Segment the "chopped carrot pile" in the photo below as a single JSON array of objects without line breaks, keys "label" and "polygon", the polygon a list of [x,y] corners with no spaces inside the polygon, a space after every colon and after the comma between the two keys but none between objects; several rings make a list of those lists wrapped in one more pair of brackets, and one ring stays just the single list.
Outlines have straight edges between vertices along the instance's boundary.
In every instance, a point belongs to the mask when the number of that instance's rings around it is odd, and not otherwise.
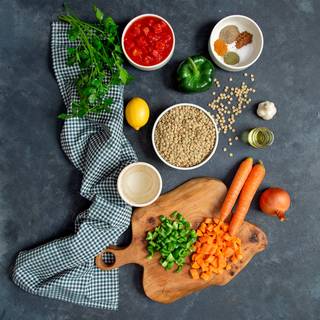
[{"label": "chopped carrot pile", "polygon": [[206,218],[201,224],[197,230],[198,237],[195,246],[195,251],[191,258],[191,265],[190,274],[193,279],[198,279],[200,278],[206,281],[210,280],[213,274],[220,274],[225,270],[230,270],[233,265],[243,258],[241,251],[241,241],[237,236],[232,236],[228,233],[229,225],[217,219]]}]

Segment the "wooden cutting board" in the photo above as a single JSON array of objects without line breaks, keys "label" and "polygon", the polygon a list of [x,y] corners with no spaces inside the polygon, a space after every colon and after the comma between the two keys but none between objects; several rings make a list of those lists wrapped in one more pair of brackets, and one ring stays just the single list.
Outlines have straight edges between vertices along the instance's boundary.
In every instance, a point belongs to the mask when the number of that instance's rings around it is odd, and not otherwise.
[{"label": "wooden cutting board", "polygon": [[[164,215],[168,216],[175,210],[179,211],[191,224],[193,228],[197,228],[204,218],[209,217],[217,217],[220,208],[226,194],[226,187],[223,182],[209,178],[197,178],[189,181],[169,192],[161,196],[156,202],[149,206],[144,208],[139,208],[134,211],[132,219],[132,241],[130,245],[124,249],[116,247],[108,248],[96,257],[96,266],[103,270],[108,270],[120,267],[125,264],[134,263],[141,265],[144,269],[143,276],[143,285],[145,293],[152,300],[163,303],[170,303],[178,299],[194,292],[212,285],[217,285],[221,286],[226,284],[230,281],[245,267],[255,254],[265,249],[267,245],[267,238],[264,232],[257,227],[247,222],[242,225],[238,235],[242,241],[243,260],[234,265],[232,269],[221,274],[213,276],[211,280],[207,282],[201,279],[197,280],[192,279],[189,274],[189,267],[190,263],[189,260],[180,273],[176,273],[172,270],[166,272],[159,263],[159,255],[155,255],[152,260],[146,259],[147,254],[146,247],[147,243],[145,239],[147,232],[155,228],[160,223],[159,216]],[[115,258],[115,263],[109,266],[104,263],[102,257],[105,252],[110,252],[114,254]]]}]

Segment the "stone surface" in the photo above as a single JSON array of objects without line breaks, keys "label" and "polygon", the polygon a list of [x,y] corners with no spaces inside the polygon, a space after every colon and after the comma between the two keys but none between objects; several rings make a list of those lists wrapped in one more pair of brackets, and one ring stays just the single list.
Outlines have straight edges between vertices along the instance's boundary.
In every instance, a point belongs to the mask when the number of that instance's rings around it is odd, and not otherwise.
[{"label": "stone surface", "polygon": [[[315,0],[229,1],[144,1],[95,1],[95,3],[113,16],[123,27],[129,19],[141,13],[153,12],[164,16],[172,23],[177,39],[175,53],[170,63],[160,71],[144,73],[129,67],[136,80],[125,90],[125,99],[140,95],[149,101],[152,113],[150,124],[137,133],[125,125],[125,132],[134,146],[140,159],[154,164],[162,174],[166,191],[193,177],[209,175],[218,177],[228,184],[240,160],[249,155],[264,161],[268,173],[262,187],[279,186],[287,189],[292,196],[292,205],[286,224],[258,213],[256,204],[247,219],[260,226],[269,237],[269,245],[266,251],[257,256],[237,278],[225,287],[213,287],[183,299],[171,305],[163,305],[152,302],[144,296],[141,284],[141,268],[131,265],[120,269],[121,295],[120,311],[114,312],[85,308],[71,304],[30,295],[16,287],[10,280],[10,269],[18,251],[36,246],[49,240],[72,232],[74,216],[90,204],[79,197],[80,175],[64,156],[59,145],[60,122],[56,117],[64,108],[52,70],[49,45],[50,37],[50,24],[62,10],[63,0],[52,1],[38,0],[2,0],[0,6],[0,249],[0,320],[143,319],[197,319],[204,316],[219,320],[320,319],[320,277],[318,269],[320,262],[319,246],[320,242],[319,201],[320,179],[320,159],[319,62],[320,50],[318,21],[320,17],[319,2]],[[252,17],[262,28],[265,38],[265,47],[260,60],[247,72],[256,74],[256,93],[252,105],[242,116],[237,124],[239,132],[248,128],[267,125],[275,132],[275,144],[266,150],[254,150],[241,143],[233,145],[234,158],[229,158],[222,150],[227,138],[222,137],[216,154],[207,165],[195,171],[181,172],[168,168],[158,160],[152,148],[150,137],[153,121],[164,108],[178,102],[193,102],[205,107],[212,97],[211,92],[185,96],[174,89],[174,72],[180,60],[189,55],[200,53],[207,54],[207,42],[211,29],[218,20],[230,14],[242,14]],[[279,112],[271,122],[265,122],[254,115],[257,103],[264,100],[275,101]],[[72,6],[82,17],[92,18],[90,11],[91,1],[72,1]],[[217,76],[224,85],[230,76],[238,83],[242,81],[242,74],[229,74],[218,68]],[[123,243],[130,242],[130,232],[123,237]]]}]

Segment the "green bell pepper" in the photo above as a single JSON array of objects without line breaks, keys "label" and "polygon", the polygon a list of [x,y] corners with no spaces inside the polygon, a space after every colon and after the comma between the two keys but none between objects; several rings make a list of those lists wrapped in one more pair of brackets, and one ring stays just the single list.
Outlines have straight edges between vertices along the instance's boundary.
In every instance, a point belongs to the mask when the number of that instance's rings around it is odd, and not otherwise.
[{"label": "green bell pepper", "polygon": [[177,70],[177,77],[179,89],[185,92],[191,93],[194,92],[202,92],[208,90],[212,86],[214,77],[214,71],[215,71],[213,63],[203,56],[199,55],[194,55],[196,56],[188,57],[186,60],[182,61]]}]

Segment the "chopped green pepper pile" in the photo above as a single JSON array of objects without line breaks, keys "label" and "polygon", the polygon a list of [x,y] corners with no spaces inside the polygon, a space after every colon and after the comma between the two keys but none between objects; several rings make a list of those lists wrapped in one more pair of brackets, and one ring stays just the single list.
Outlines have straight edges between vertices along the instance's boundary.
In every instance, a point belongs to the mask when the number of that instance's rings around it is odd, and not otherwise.
[{"label": "chopped green pepper pile", "polygon": [[185,262],[185,258],[194,251],[193,245],[197,239],[197,235],[195,230],[191,229],[190,224],[181,214],[176,211],[171,214],[171,219],[161,215],[160,218],[161,224],[152,231],[148,231],[146,239],[148,242],[147,248],[148,254],[147,258],[151,259],[156,252],[160,252],[161,256],[160,263],[166,270],[172,269],[175,263],[178,267],[175,272],[180,272]]}]

